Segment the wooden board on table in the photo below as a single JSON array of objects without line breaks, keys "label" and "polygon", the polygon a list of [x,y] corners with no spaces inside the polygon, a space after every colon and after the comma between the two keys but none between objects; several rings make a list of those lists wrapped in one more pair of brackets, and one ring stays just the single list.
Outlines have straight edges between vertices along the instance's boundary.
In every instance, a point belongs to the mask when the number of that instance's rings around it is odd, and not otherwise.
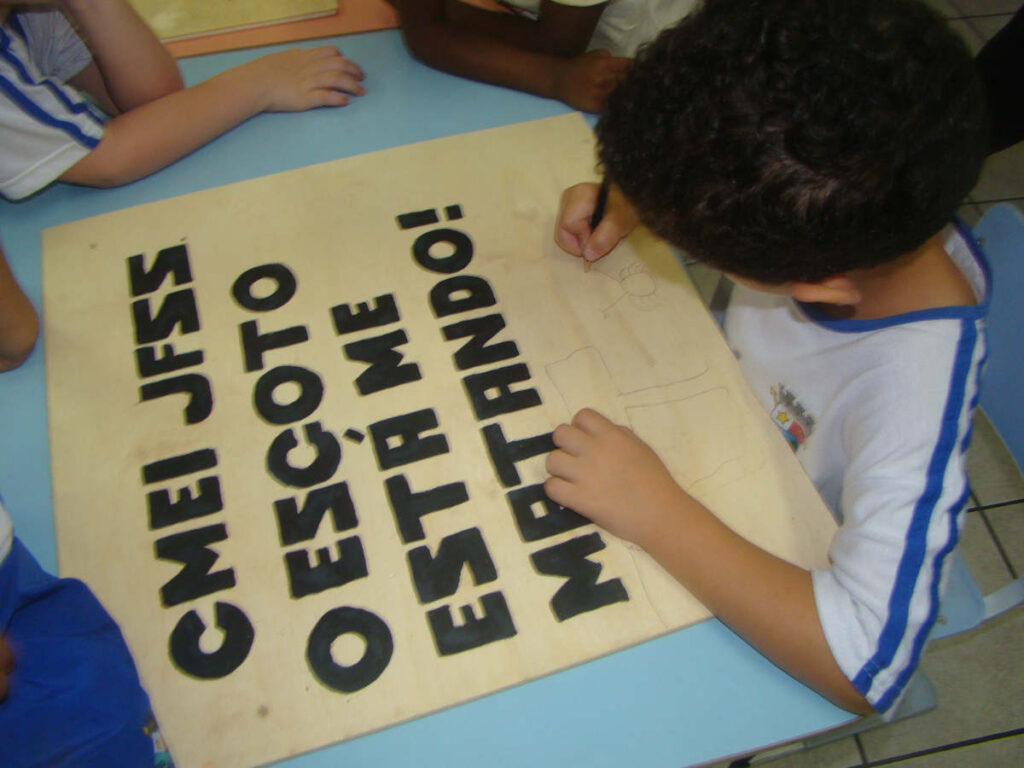
[{"label": "wooden board on table", "polygon": [[[177,59],[210,53],[368,32],[395,28],[399,26],[399,16],[393,5],[387,0],[339,0],[337,12],[331,15],[302,20],[270,24],[242,30],[209,34],[167,42],[167,47]],[[493,11],[504,11],[503,7],[492,0],[463,0],[470,4]]]},{"label": "wooden board on table", "polygon": [[537,678],[702,620],[708,612],[642,552],[545,500],[542,487],[549,431],[587,404],[630,426],[658,451],[679,481],[744,536],[802,567],[823,567],[835,524],[795,458],[747,387],[735,361],[672,251],[641,231],[588,271],[552,243],[554,217],[562,189],[594,174],[594,136],[579,115],[567,115],[377,152],[196,193],[55,227],[43,233],[44,310],[54,501],[61,572],[87,581],[124,629],[176,762],[181,768],[253,766],[349,738]]},{"label": "wooden board on table", "polygon": [[246,0],[242,3],[235,0],[128,0],[138,13],[143,17],[161,40],[167,41],[267,25],[331,15],[337,12],[339,0]]},{"label": "wooden board on table", "polygon": [[339,0],[337,13],[331,15],[298,21],[278,23],[242,30],[200,36],[168,42],[167,47],[176,58],[181,58],[217,52],[308,40],[394,28],[398,26],[398,16],[393,6],[386,0]]}]

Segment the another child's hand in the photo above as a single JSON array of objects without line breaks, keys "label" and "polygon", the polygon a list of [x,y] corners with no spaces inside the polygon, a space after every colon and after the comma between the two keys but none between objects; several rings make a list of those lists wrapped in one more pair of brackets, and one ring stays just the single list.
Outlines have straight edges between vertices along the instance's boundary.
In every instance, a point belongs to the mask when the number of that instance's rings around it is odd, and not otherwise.
[{"label": "another child's hand", "polygon": [[321,46],[313,49],[296,48],[268,55],[241,66],[248,68],[254,81],[264,89],[263,111],[277,112],[302,111],[321,106],[343,106],[349,103],[349,95],[360,96],[365,92],[361,84],[364,74],[359,65],[345,58],[335,46]]},{"label": "another child's hand", "polygon": [[572,108],[592,113],[596,113],[600,111],[607,96],[626,74],[632,63],[632,59],[612,56],[605,50],[596,50],[564,60],[557,75],[555,86],[555,93],[557,98]]},{"label": "another child's hand", "polygon": [[581,183],[567,189],[562,194],[555,232],[556,244],[571,255],[584,258],[588,261],[595,261],[606,255],[639,224],[635,210],[614,184],[610,187],[604,215],[596,228],[591,230],[590,221],[596,207],[599,189],[599,185],[591,183]]},{"label": "another child's hand", "polygon": [[628,428],[614,424],[596,411],[584,409],[575,414],[571,424],[559,425],[552,434],[556,449],[547,456],[546,467],[551,476],[545,483],[545,491],[550,499],[583,515],[615,535],[645,547],[665,530],[681,500],[689,498],[677,484],[656,454]]},{"label": "another child's hand", "polygon": [[12,651],[3,636],[0,634],[0,702],[6,699],[8,692],[8,675],[13,671],[14,665],[14,659]]}]

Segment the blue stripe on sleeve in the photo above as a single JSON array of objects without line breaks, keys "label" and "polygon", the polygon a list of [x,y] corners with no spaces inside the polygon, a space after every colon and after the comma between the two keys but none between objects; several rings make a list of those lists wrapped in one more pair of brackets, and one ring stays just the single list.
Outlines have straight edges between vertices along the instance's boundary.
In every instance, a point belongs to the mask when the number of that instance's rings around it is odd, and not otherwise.
[{"label": "blue stripe on sleeve", "polygon": [[[863,666],[851,682],[858,691],[866,696],[877,673],[890,666],[906,632],[909,606],[924,560],[929,525],[942,492],[945,470],[958,449],[959,422],[964,403],[975,343],[977,339],[977,329],[971,319],[961,321],[961,334],[953,366],[950,390],[943,415],[939,438],[928,467],[925,489],[915,506],[908,532],[908,542],[901,559],[894,588],[889,601],[889,614],[880,636],[876,652]],[[918,640],[922,646],[937,614],[937,600],[939,572],[934,572],[930,590],[933,600],[928,619],[919,631],[909,670],[916,666],[919,653]],[[898,680],[884,695],[876,706],[881,711],[892,702],[909,675],[907,668]],[[947,543],[935,557],[938,564],[955,545],[956,537],[952,535],[952,541]],[[950,525],[955,533],[955,524]]]},{"label": "blue stripe on sleeve", "polygon": [[[8,87],[3,88],[23,110],[38,120],[42,114],[48,117],[44,123],[64,130],[63,126],[71,124],[54,117],[41,108],[26,94],[22,90],[23,86],[43,87],[69,112],[76,115],[83,115],[90,119],[98,128],[102,129],[104,120],[86,99],[73,100],[64,89],[51,78],[44,78],[38,81],[28,72],[23,61],[11,49],[11,41],[6,31],[0,28],[0,57],[16,74],[20,83],[12,80],[7,81],[9,86],[17,90],[20,97],[13,95]],[[24,32],[18,24],[15,28],[24,41]],[[25,109],[25,101],[30,101],[36,109]],[[98,140],[90,138],[90,147],[95,146]]]},{"label": "blue stripe on sleeve", "polygon": [[84,133],[80,127],[71,122],[59,119],[41,109],[37,104],[27,97],[7,78],[0,76],[0,87],[16,105],[39,122],[50,126],[63,132],[81,144],[92,149],[98,145],[100,140]]},{"label": "blue stripe on sleeve", "polygon": [[928,616],[919,628],[912,645],[911,658],[891,686],[879,699],[876,705],[879,711],[885,711],[893,704],[916,669],[926,641],[936,620],[940,606],[939,590],[943,565],[945,560],[954,549],[959,540],[959,533],[957,525],[957,516],[966,504],[970,491],[965,488],[963,495],[946,511],[948,522],[948,538],[946,543],[935,555],[932,566],[932,582],[929,590],[931,605]]}]

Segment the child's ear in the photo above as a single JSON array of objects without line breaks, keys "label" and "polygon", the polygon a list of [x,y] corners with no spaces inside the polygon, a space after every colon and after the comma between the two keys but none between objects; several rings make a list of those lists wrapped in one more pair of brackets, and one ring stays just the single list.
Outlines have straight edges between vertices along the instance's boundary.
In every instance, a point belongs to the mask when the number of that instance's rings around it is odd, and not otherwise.
[{"label": "child's ear", "polygon": [[845,306],[858,304],[862,298],[860,290],[853,281],[845,275],[837,275],[815,283],[803,282],[794,282],[790,285],[792,297],[805,303],[821,303]]}]

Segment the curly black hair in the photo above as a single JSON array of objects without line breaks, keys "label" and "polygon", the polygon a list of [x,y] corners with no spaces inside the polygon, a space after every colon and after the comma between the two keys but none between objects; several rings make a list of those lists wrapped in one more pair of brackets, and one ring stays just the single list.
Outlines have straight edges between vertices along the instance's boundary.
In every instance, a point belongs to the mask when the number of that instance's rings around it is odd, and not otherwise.
[{"label": "curly black hair", "polygon": [[762,282],[817,281],[855,269],[875,267],[916,249],[948,223],[977,178],[985,153],[987,122],[984,100],[970,52],[942,18],[918,0],[707,0],[688,17],[663,33],[640,53],[630,74],[611,94],[597,127],[601,162],[608,180],[617,184],[655,233],[699,259],[727,272]]}]

